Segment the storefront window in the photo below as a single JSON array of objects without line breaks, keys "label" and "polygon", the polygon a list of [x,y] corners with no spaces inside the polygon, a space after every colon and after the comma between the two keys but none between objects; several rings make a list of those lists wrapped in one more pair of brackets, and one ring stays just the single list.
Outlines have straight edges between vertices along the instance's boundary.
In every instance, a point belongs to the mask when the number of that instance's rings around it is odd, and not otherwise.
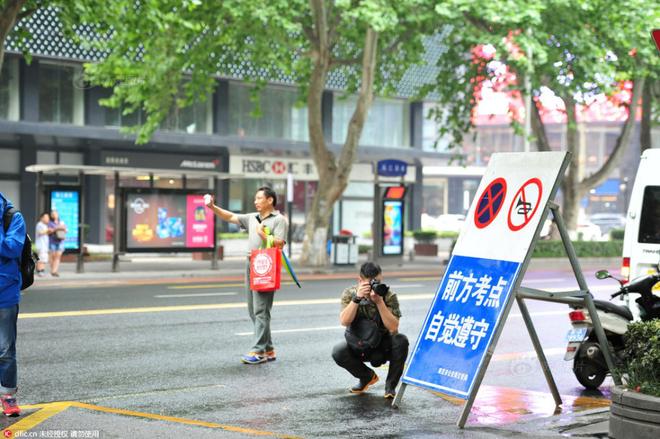
[{"label": "storefront window", "polygon": [[[360,144],[374,146],[404,148],[410,147],[410,107],[408,101],[380,98],[376,98],[373,102],[363,129]],[[339,94],[335,94],[333,105],[333,143],[344,144],[348,130],[348,126],[356,105],[357,97],[351,96],[345,99]]]},{"label": "storefront window", "polygon": [[260,93],[260,101],[261,117],[256,118],[251,115],[255,107],[251,99],[250,87],[238,83],[230,82],[228,97],[230,111],[229,115],[228,134],[241,136],[273,138],[300,141],[308,141],[307,107],[298,107],[296,103],[298,98],[297,90],[289,88],[267,87]]},{"label": "storefront window", "polygon": [[18,96],[19,85],[18,62],[13,59],[5,59],[0,76],[0,119],[11,120],[19,120],[19,94]]},{"label": "storefront window", "polygon": [[77,66],[67,66],[44,63],[40,63],[39,68],[39,121],[46,122],[64,123],[82,125],[84,120],[83,99],[83,89],[75,86],[75,81],[81,76],[81,68]]}]

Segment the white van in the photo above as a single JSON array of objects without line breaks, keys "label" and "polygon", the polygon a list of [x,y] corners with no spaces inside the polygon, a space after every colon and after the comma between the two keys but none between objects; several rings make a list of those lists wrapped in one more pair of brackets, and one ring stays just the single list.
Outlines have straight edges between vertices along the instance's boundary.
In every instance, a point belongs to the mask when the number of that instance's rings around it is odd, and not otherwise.
[{"label": "white van", "polygon": [[[657,271],[660,260],[660,148],[646,150],[642,155],[632,191],[627,213],[623,247],[623,257],[621,273],[625,280],[631,280],[639,276]],[[630,297],[631,302],[637,297]],[[659,292],[656,285],[655,292]]]}]

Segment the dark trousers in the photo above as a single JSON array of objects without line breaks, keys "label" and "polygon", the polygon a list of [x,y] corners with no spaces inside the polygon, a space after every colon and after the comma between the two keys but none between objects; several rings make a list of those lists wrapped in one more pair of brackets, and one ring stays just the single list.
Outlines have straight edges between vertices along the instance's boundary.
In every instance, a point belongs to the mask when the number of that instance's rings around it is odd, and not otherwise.
[{"label": "dark trousers", "polygon": [[334,360],[337,364],[345,369],[355,377],[366,382],[373,376],[373,370],[364,364],[367,360],[372,366],[377,367],[389,361],[389,369],[386,380],[385,386],[387,391],[394,391],[403,373],[404,365],[408,354],[409,342],[406,336],[402,334],[391,335],[387,333],[384,337],[380,345],[367,356],[363,358],[352,350],[347,344],[345,340],[334,346],[332,354]]}]

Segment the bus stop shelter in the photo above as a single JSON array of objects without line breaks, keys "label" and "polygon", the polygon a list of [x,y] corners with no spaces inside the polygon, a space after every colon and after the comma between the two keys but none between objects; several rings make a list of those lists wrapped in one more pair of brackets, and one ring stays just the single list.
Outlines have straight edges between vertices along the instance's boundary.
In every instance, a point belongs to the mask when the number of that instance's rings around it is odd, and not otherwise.
[{"label": "bus stop shelter", "polygon": [[[112,264],[113,273],[119,271],[119,257],[122,253],[121,238],[125,232],[122,220],[122,213],[120,177],[128,177],[149,176],[149,180],[153,183],[154,178],[177,176],[182,179],[183,190],[186,190],[186,179],[191,178],[213,180],[211,193],[218,194],[220,180],[237,179],[243,179],[244,175],[232,175],[228,173],[208,170],[185,170],[181,171],[169,169],[116,167],[111,166],[75,165],[51,164],[37,164],[27,166],[24,170],[37,174],[37,210],[41,211],[45,205],[44,201],[46,176],[77,177],[79,182],[80,215],[77,226],[79,234],[79,241],[76,272],[80,273],[84,272],[84,255],[85,239],[84,228],[86,223],[85,214],[85,176],[101,176],[114,178],[114,222]],[[218,269],[218,246],[217,237],[219,230],[219,222],[214,220],[213,254],[211,260],[212,269]]]}]

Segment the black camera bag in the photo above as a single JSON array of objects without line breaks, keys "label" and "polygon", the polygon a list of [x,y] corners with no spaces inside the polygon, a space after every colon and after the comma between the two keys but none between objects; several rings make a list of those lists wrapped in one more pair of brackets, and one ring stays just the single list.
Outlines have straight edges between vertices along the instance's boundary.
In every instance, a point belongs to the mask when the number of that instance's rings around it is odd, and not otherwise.
[{"label": "black camera bag", "polygon": [[364,318],[357,315],[355,320],[351,324],[345,331],[345,338],[348,345],[352,350],[364,358],[374,349],[376,349],[381,343],[383,332],[380,326],[380,316],[377,310],[376,315],[374,319]]}]

